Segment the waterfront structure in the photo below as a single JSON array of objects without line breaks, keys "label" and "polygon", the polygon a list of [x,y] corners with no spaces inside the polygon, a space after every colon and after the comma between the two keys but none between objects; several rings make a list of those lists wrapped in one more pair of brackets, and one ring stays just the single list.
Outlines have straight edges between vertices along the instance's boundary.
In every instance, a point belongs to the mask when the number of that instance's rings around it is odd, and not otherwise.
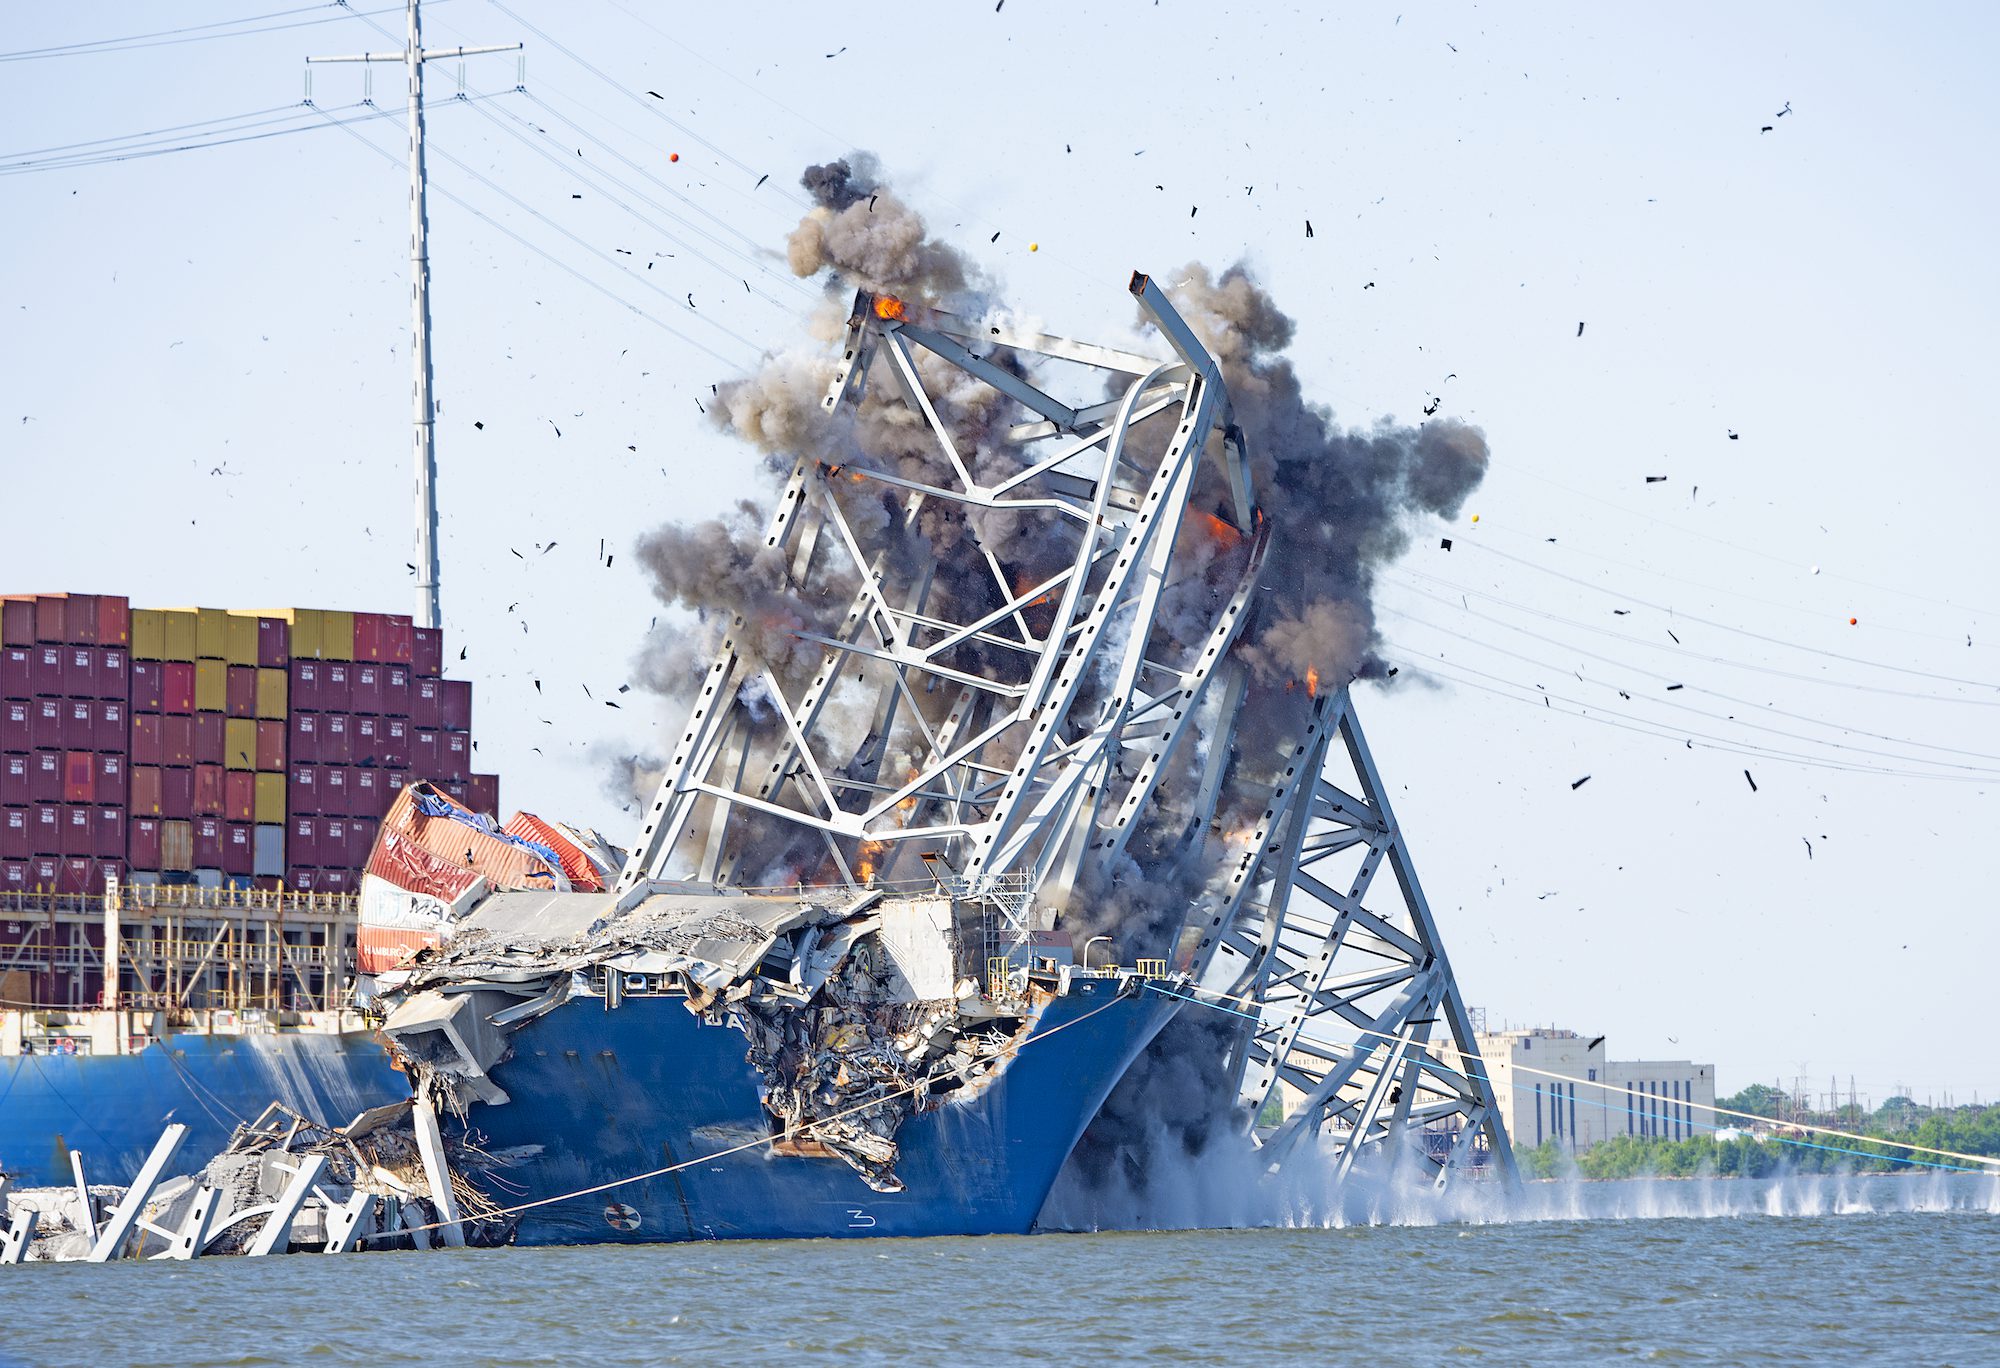
[{"label": "waterfront structure", "polygon": [[1620,1061],[1608,1059],[1603,1035],[1587,1038],[1572,1030],[1538,1027],[1479,1032],[1478,1047],[1502,1117],[1514,1144],[1533,1148],[1552,1140],[1575,1152],[1617,1136],[1678,1140],[1714,1132],[1715,1065],[1686,1060]]}]

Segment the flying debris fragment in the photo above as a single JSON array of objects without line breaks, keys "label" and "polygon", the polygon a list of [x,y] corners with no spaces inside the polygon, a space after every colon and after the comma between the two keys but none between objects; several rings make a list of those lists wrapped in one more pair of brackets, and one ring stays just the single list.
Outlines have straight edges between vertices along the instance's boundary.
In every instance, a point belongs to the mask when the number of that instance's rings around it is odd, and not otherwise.
[{"label": "flying debris fragment", "polygon": [[1305,235],[1309,240],[1315,236],[1312,224],[1310,219],[1305,219]]},{"label": "flying debris fragment", "polygon": [[1573,791],[1579,789],[1591,779],[1592,775],[1586,774],[1586,775],[1572,782],[1571,787]]},{"label": "flying debris fragment", "polygon": [[1758,791],[1758,787],[1750,772],[1747,768],[1743,770],[1744,776],[1752,792]]},{"label": "flying debris fragment", "polygon": [[1578,322],[1576,336],[1580,338],[1584,334],[1585,324],[1582,320]]},{"label": "flying debris fragment", "polygon": [[1449,552],[1452,548],[1452,538],[1442,538],[1440,544],[1442,550]]},{"label": "flying debris fragment", "polygon": [[1650,484],[1666,482],[1668,477],[1663,475],[1655,476],[1650,475],[1645,477],[1645,483]]}]

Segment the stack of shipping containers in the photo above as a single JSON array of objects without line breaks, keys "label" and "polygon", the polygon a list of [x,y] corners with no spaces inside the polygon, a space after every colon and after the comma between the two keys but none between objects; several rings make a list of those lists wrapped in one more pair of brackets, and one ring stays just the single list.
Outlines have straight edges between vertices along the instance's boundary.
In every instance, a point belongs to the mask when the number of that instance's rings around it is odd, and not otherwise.
[{"label": "stack of shipping containers", "polygon": [[443,640],[403,616],[318,610],[129,609],[126,598],[72,594],[0,599],[0,891],[100,892],[108,875],[128,880],[334,891],[353,890],[384,811],[408,781],[428,778],[479,812],[498,813],[498,778],[472,772],[471,685],[442,678]]}]

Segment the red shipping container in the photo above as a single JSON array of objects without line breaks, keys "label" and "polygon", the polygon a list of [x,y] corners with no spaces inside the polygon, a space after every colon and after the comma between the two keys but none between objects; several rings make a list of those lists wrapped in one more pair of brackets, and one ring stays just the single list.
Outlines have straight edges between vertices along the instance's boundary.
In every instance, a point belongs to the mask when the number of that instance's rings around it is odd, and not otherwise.
[{"label": "red shipping container", "polygon": [[412,662],[414,653],[414,632],[413,619],[406,615],[386,615],[384,628],[385,642],[382,660],[407,665]]},{"label": "red shipping container", "polygon": [[161,769],[161,817],[170,820],[189,820],[194,816],[193,795],[193,769],[183,767]]},{"label": "red shipping container", "polygon": [[57,892],[67,894],[86,894],[96,891],[101,892],[101,888],[93,889],[93,877],[95,873],[95,861],[87,856],[62,859],[55,886]]},{"label": "red shipping container", "polygon": [[101,752],[123,753],[129,748],[129,736],[127,726],[127,705],[121,700],[99,699],[94,707],[93,748]]},{"label": "red shipping container", "polygon": [[130,702],[135,711],[159,712],[163,705],[163,684],[162,663],[155,661],[133,660],[130,669]]},{"label": "red shipping container", "polygon": [[60,744],[67,750],[89,750],[94,748],[96,717],[95,699],[64,699],[60,711],[62,732]]},{"label": "red shipping container", "polygon": [[195,720],[192,714],[164,715],[161,722],[161,762],[169,766],[188,766],[195,763]]},{"label": "red shipping container", "polygon": [[348,802],[350,814],[356,817],[375,817],[385,810],[383,795],[386,791],[382,772],[373,768],[353,768],[348,771]]},{"label": "red shipping container", "polygon": [[397,769],[389,771],[386,777],[386,786],[384,814],[392,806],[403,790],[410,782],[410,777],[406,770]]},{"label": "red shipping container", "polygon": [[255,769],[261,772],[282,772],[286,766],[286,723],[279,721],[259,720],[256,725],[256,744]]},{"label": "red shipping container", "polygon": [[162,718],[155,714],[140,712],[133,715],[130,754],[134,764],[155,765],[162,763]]},{"label": "red shipping container", "polygon": [[290,767],[287,794],[287,805],[295,815],[317,816],[321,811],[318,782],[319,766],[295,763]]},{"label": "red shipping container", "polygon": [[[320,821],[316,816],[295,816],[290,820],[287,841],[287,853],[290,859],[302,863],[312,861],[316,866],[320,850],[318,836]],[[294,876],[293,882],[296,887],[307,887]]]},{"label": "red shipping container", "polygon": [[351,674],[354,666],[346,662],[321,662],[319,686],[320,694],[320,710],[330,712],[344,712],[349,710],[351,691]]},{"label": "red shipping container", "polygon": [[221,867],[226,874],[250,878],[254,873],[254,828],[251,824],[233,823],[225,824],[223,854]]},{"label": "red shipping container", "polygon": [[61,664],[64,694],[73,698],[93,698],[98,696],[97,677],[98,652],[93,646],[71,646],[64,647],[61,653]]},{"label": "red shipping container", "polygon": [[98,647],[96,675],[98,697],[125,701],[129,696],[128,657],[124,647]]},{"label": "red shipping container", "polygon": [[470,783],[462,780],[446,780],[439,786],[455,801],[462,805],[468,804],[471,797]]},{"label": "red shipping container", "polygon": [[410,768],[418,779],[435,779],[441,776],[440,768],[442,757],[439,733],[434,730],[419,727],[412,732]]},{"label": "red shipping container", "polygon": [[130,810],[136,816],[151,816],[156,817],[164,815],[163,802],[162,771],[155,766],[133,765],[130,775]]},{"label": "red shipping container", "polygon": [[375,842],[380,823],[379,818],[355,817],[349,821],[347,866],[357,871],[366,867]]},{"label": "red shipping container", "polygon": [[353,871],[343,868],[329,868],[320,871],[316,886],[317,891],[340,893],[351,891],[356,883],[356,877]]},{"label": "red shipping container", "polygon": [[124,807],[129,801],[129,776],[124,755],[116,753],[100,753],[95,756],[95,778],[93,798],[97,804]]},{"label": "red shipping container", "polygon": [[33,801],[29,775],[33,759],[31,755],[15,754],[0,756],[0,807],[25,805]]},{"label": "red shipping container", "polygon": [[130,641],[130,612],[129,599],[124,596],[102,595],[97,598],[97,626],[96,641],[101,646],[127,647]]},{"label": "red shipping container", "polygon": [[288,884],[292,889],[304,892],[317,891],[317,881],[318,871],[314,869],[294,866],[289,868],[286,878]]},{"label": "red shipping container", "polygon": [[66,597],[61,595],[38,595],[34,601],[34,638],[37,643],[47,643],[60,644],[66,640],[65,622],[66,610]]},{"label": "red shipping container", "polygon": [[384,716],[407,717],[410,709],[410,667],[398,664],[384,666],[383,695],[380,711]]},{"label": "red shipping container", "polygon": [[[220,816],[224,809],[224,768],[218,764],[200,764],[194,767],[193,794],[193,809],[196,816]],[[196,860],[198,864],[211,862]]]},{"label": "red shipping container", "polygon": [[65,830],[65,810],[59,802],[38,802],[31,807],[30,838],[34,855],[61,857]]},{"label": "red shipping container", "polygon": [[472,686],[470,680],[441,680],[441,722],[444,729],[454,731],[470,731],[472,712]]},{"label": "red shipping container", "polygon": [[60,802],[62,791],[64,755],[60,750],[39,750],[28,758],[29,762],[30,802]]},{"label": "red shipping container", "polygon": [[459,732],[447,732],[442,735],[442,765],[448,778],[460,783],[468,782],[470,777],[471,739],[468,734]]},{"label": "red shipping container", "polygon": [[63,635],[54,639],[73,644],[95,645],[98,641],[98,618],[99,596],[86,594],[68,594],[63,613]]},{"label": "red shipping container", "polygon": [[195,710],[195,668],[193,662],[179,661],[161,662],[162,692],[161,711],[172,714],[192,714]]},{"label": "red shipping container", "polygon": [[473,810],[496,818],[499,810],[499,783],[497,775],[473,773],[469,777],[468,785],[472,798],[468,804]]},{"label": "red shipping container", "polygon": [[13,753],[26,753],[35,749],[38,739],[36,722],[37,708],[34,703],[24,700],[8,700],[0,703],[0,752]]},{"label": "red shipping container", "polygon": [[127,852],[131,868],[156,872],[160,867],[160,823],[158,818],[135,816],[129,824]]},{"label": "red shipping container", "polygon": [[223,814],[228,821],[238,823],[253,823],[255,814],[255,774],[247,771],[227,771],[224,780]]},{"label": "red shipping container", "polygon": [[0,650],[0,698],[24,699],[32,696],[33,656],[31,648],[12,646]]},{"label": "red shipping container", "polygon": [[320,707],[320,684],[322,669],[319,661],[292,661],[289,667],[288,704],[292,711],[318,711]]},{"label": "red shipping container", "polygon": [[194,843],[194,863],[197,868],[221,869],[224,842],[223,835],[224,822],[218,817],[198,816],[193,821]]},{"label": "red shipping container", "polygon": [[122,859],[126,849],[126,812],[121,806],[100,806],[95,808],[93,825],[95,844],[91,853],[100,860]]},{"label": "red shipping container", "polygon": [[437,676],[441,674],[443,650],[441,629],[413,627],[412,642],[411,668],[416,675]]},{"label": "red shipping container", "polygon": [[37,698],[29,703],[34,742],[37,749],[65,748],[64,739],[68,732],[68,711],[64,700],[56,698]]},{"label": "red shipping container", "polygon": [[64,648],[59,645],[36,645],[31,652],[31,687],[33,696],[40,698],[55,698],[64,695],[67,673]]},{"label": "red shipping container", "polygon": [[30,837],[31,811],[25,806],[0,807],[0,859],[25,860],[35,854]]},{"label": "red shipping container", "polygon": [[346,817],[351,811],[349,778],[348,770],[341,766],[326,765],[319,767],[319,813],[331,817]]},{"label": "red shipping container", "polygon": [[357,715],[352,718],[351,747],[354,763],[368,765],[381,763],[383,748],[383,720],[373,716]]},{"label": "red shipping container", "polygon": [[227,668],[225,679],[225,713],[226,717],[247,719],[256,717],[256,667],[233,665]]},{"label": "red shipping container", "polygon": [[226,718],[222,713],[199,712],[193,715],[193,754],[195,763],[220,765],[226,763]]},{"label": "red shipping container", "polygon": [[412,681],[410,716],[417,728],[437,728],[442,722],[442,712],[443,680],[419,676]]},{"label": "red shipping container", "polygon": [[95,781],[95,758],[93,753],[86,751],[69,751],[65,753],[63,800],[68,803],[87,803],[92,801]]},{"label": "red shipping container", "polygon": [[30,863],[25,860],[0,860],[0,892],[24,893],[30,891],[33,886],[30,880]]},{"label": "red shipping container", "polygon": [[7,646],[32,646],[35,642],[35,601],[29,597],[10,597],[0,601],[0,644]]},{"label": "red shipping container", "polygon": [[375,662],[387,659],[383,653],[385,620],[383,615],[356,611],[352,616],[354,633],[354,659],[358,662]]},{"label": "red shipping container", "polygon": [[35,856],[28,863],[30,885],[37,889],[52,891],[59,886],[61,874],[61,861],[60,856]]},{"label": "red shipping container", "polygon": [[382,720],[379,763],[388,768],[399,768],[409,764],[411,723],[405,718],[392,717]]},{"label": "red shipping container", "polygon": [[349,823],[345,816],[328,816],[320,821],[319,849],[322,868],[332,869],[342,867],[346,864],[348,856],[347,844]]},{"label": "red shipping container", "polygon": [[320,715],[308,712],[303,713],[294,711],[290,718],[289,757],[293,763],[317,763],[321,757],[319,738]]},{"label": "red shipping container", "polygon": [[98,861],[95,877],[95,887],[100,894],[106,889],[107,881],[115,880],[122,885],[126,883],[128,866],[123,858],[117,859],[102,859]]},{"label": "red shipping container", "polygon": [[350,710],[357,714],[375,715],[382,713],[385,696],[385,666],[377,663],[357,663],[352,668],[350,679]]},{"label": "red shipping container", "polygon": [[348,714],[337,712],[322,715],[321,722],[320,748],[321,758],[327,763],[344,765],[352,762],[354,756],[352,719]]},{"label": "red shipping container", "polygon": [[289,660],[289,625],[283,618],[259,617],[258,622],[258,658],[257,663],[260,668],[285,668]]},{"label": "red shipping container", "polygon": [[95,853],[95,837],[94,808],[87,804],[65,804],[61,810],[61,823],[62,833],[58,853],[66,857],[92,857]]}]

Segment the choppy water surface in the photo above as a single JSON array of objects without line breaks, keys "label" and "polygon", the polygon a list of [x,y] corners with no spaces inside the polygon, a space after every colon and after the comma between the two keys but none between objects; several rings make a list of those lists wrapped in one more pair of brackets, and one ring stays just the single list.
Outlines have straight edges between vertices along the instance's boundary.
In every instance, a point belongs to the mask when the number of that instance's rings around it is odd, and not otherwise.
[{"label": "choppy water surface", "polygon": [[34,1265],[0,1269],[0,1362],[38,1364],[720,1364],[770,1361],[1076,1363],[1135,1358],[1201,1363],[1458,1362],[1594,1363],[1623,1358],[1689,1363],[2000,1363],[2000,1189],[1992,1179],[1875,1179],[1533,1186],[1519,1211],[1436,1224],[895,1241],[754,1243],[211,1260],[194,1264]]}]

